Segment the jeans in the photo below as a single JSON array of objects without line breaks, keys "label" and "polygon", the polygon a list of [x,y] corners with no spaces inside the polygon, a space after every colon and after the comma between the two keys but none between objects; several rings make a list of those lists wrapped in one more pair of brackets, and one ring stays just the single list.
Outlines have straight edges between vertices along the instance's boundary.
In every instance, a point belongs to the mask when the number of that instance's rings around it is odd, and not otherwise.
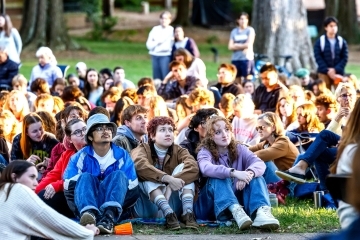
[{"label": "jeans", "polygon": [[237,190],[233,191],[231,178],[223,179],[208,178],[206,185],[201,190],[194,206],[195,215],[197,219],[206,220],[227,220],[223,218],[231,219],[232,217],[228,209],[233,204],[242,204],[246,213],[250,216],[252,216],[260,206],[270,206],[268,192],[264,178],[260,176],[253,179],[250,182],[243,190],[239,191]]},{"label": "jeans", "polygon": [[154,81],[156,79],[164,80],[164,79],[169,72],[169,65],[171,58],[171,56],[155,56],[153,55],[151,56],[152,60],[152,65],[153,77]]},{"label": "jeans", "polygon": [[98,178],[88,173],[82,173],[77,181],[75,189],[75,204],[80,213],[80,214],[88,210],[95,210],[99,214],[103,213],[107,207],[113,207],[117,208],[114,219],[118,221],[123,213],[123,209],[129,208],[135,204],[139,196],[138,187],[128,191],[128,180],[125,174],[121,171],[117,170],[108,175],[103,181],[99,181]]},{"label": "jeans", "polygon": [[68,205],[65,197],[64,192],[60,191],[61,192],[56,192],[54,196],[53,197],[49,199],[45,199],[44,196],[45,190],[43,190],[38,193],[39,198],[41,199],[49,206],[59,213],[69,218],[74,218],[75,216],[73,212],[70,209]]},{"label": "jeans", "polygon": [[268,162],[264,162],[266,166],[266,169],[263,175],[263,177],[265,180],[266,184],[277,182],[281,180],[281,178],[276,175],[275,172],[275,171],[279,169],[276,166],[273,161],[266,161]]},{"label": "jeans", "polygon": [[252,60],[239,60],[237,61],[232,61],[231,63],[236,66],[237,70],[237,74],[236,77],[243,77],[245,78],[249,75],[254,75],[254,61]]}]

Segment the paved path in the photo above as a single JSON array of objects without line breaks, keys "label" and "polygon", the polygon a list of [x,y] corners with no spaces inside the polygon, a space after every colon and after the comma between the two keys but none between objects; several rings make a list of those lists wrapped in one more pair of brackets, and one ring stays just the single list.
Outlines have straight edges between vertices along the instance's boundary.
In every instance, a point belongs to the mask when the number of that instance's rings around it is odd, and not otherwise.
[{"label": "paved path", "polygon": [[94,240],[116,240],[114,239],[123,240],[233,240],[237,239],[250,240],[306,240],[311,239],[320,234],[317,233],[312,233],[290,234],[272,234],[270,233],[266,234],[263,233],[259,234],[249,234],[227,235],[144,235],[122,236],[118,235],[106,236],[97,236]]}]

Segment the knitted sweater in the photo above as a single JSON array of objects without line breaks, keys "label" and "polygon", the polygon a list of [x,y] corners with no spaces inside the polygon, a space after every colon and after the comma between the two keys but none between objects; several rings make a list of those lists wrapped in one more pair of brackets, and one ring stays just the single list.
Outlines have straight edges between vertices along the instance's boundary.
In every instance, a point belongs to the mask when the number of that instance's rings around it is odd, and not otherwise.
[{"label": "knitted sweater", "polygon": [[94,239],[94,233],[64,216],[58,213],[41,200],[31,189],[21,184],[15,184],[12,189],[7,200],[5,202],[7,190],[10,184],[6,184],[4,189],[0,190],[0,235],[2,240],[23,240],[30,239],[30,236],[36,236],[49,239]]}]

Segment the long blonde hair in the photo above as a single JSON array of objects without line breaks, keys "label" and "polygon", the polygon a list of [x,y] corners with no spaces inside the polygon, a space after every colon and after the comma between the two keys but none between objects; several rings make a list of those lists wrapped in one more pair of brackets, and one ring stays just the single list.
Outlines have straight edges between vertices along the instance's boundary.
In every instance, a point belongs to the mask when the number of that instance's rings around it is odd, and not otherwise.
[{"label": "long blonde hair", "polygon": [[[219,153],[217,149],[217,146],[213,139],[215,132],[214,126],[217,122],[224,121],[227,128],[232,132],[232,126],[229,121],[225,118],[220,116],[210,116],[210,118],[207,123],[206,126],[206,135],[205,137],[200,144],[197,149],[197,153],[201,148],[206,148],[211,153],[215,160],[215,162],[219,162]],[[230,143],[227,148],[228,148],[229,154],[229,161],[230,161],[229,165],[233,165],[231,164],[238,158],[237,145],[240,142],[237,142],[232,133]]]},{"label": "long blonde hair", "polygon": [[155,117],[160,116],[166,116],[168,117],[169,115],[166,103],[162,97],[157,95],[150,98],[149,103],[150,110],[149,112],[148,119],[150,120]]},{"label": "long blonde hair", "polygon": [[8,135],[4,135],[4,136],[6,140],[7,141],[11,143],[13,142],[13,138],[18,134],[18,124],[14,115],[8,110],[2,110],[0,113],[0,125],[4,125],[4,120],[9,120],[12,124],[12,129],[10,134]]},{"label": "long blonde hair", "polygon": [[23,107],[20,113],[20,118],[16,120],[19,120],[17,121],[22,122],[25,116],[30,113],[28,101],[24,94],[21,91],[17,90],[12,90],[9,94],[6,101],[3,109],[11,111],[14,115],[15,116],[14,112],[13,111],[10,107],[10,103],[11,99],[13,96],[17,96],[19,98],[19,102],[23,105]]},{"label": "long blonde hair", "polygon": [[303,132],[319,132],[324,129],[324,124],[320,122],[320,121],[316,114],[317,110],[317,109],[313,103],[306,103],[301,105],[297,107],[297,109],[301,108],[303,117],[305,117],[306,121],[306,124],[302,125],[299,126],[298,131]]}]

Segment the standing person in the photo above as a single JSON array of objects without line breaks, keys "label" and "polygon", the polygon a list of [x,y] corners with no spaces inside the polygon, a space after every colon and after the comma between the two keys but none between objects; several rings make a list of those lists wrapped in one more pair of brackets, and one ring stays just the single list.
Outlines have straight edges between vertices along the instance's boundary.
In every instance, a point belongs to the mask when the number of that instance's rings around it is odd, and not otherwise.
[{"label": "standing person", "polygon": [[158,79],[163,80],[168,73],[168,66],[171,60],[171,54],[173,42],[174,34],[173,32],[174,30],[172,26],[170,26],[171,20],[171,12],[166,11],[160,14],[160,25],[153,27],[149,34],[146,44],[147,49],[148,49],[152,59],[152,63],[153,79]]},{"label": "standing person", "polygon": [[237,67],[237,72],[236,79],[240,78],[245,79],[249,75],[253,75],[254,61],[254,55],[253,46],[255,38],[255,31],[252,27],[248,26],[249,22],[249,16],[246,12],[242,12],[237,20],[238,27],[232,30],[228,46],[229,50],[233,51],[232,58],[232,63]]},{"label": "standing person", "polygon": [[17,75],[19,70],[18,65],[17,63],[11,60],[8,56],[8,51],[5,46],[0,46],[0,90],[4,90],[11,91],[12,89],[12,79]]},{"label": "standing person", "polygon": [[174,59],[174,54],[177,49],[181,48],[185,49],[190,52],[193,57],[195,58],[199,58],[200,57],[200,53],[196,43],[193,38],[185,37],[184,30],[182,26],[176,26],[174,29],[174,43],[172,49],[172,59]]},{"label": "standing person", "polygon": [[327,17],[324,21],[325,34],[320,37],[316,42],[314,46],[314,55],[318,66],[318,70],[317,68],[319,78],[323,80],[326,84],[326,87],[331,90],[331,86],[337,87],[337,83],[335,81],[339,76],[337,75],[344,75],[346,66],[348,59],[348,46],[346,40],[337,34],[338,32],[338,20],[334,17]]},{"label": "standing person", "polygon": [[35,189],[38,184],[36,179],[38,174],[35,166],[31,163],[17,160],[10,163],[2,172],[0,180],[0,223],[1,227],[0,232],[2,239],[30,239],[30,235],[50,239],[82,239],[90,240],[100,232],[94,225],[86,225],[87,230],[73,221],[58,213],[45,204],[34,192]]},{"label": "standing person", "polygon": [[128,209],[134,205],[138,198],[138,180],[133,162],[126,150],[115,145],[111,141],[115,134],[117,126],[109,121],[109,119],[106,115],[98,113],[91,116],[88,120],[85,136],[86,146],[72,156],[63,175],[64,183],[64,190],[69,206],[76,215],[81,215],[80,224],[84,225],[91,224],[96,224],[101,233],[111,234],[113,231],[114,224],[118,222],[123,214],[126,215]]},{"label": "standing person", "polygon": [[20,62],[20,56],[22,49],[22,42],[21,38],[17,29],[12,26],[11,18],[7,15],[1,14],[0,17],[0,45],[4,45],[8,52],[9,59],[19,64]]}]

